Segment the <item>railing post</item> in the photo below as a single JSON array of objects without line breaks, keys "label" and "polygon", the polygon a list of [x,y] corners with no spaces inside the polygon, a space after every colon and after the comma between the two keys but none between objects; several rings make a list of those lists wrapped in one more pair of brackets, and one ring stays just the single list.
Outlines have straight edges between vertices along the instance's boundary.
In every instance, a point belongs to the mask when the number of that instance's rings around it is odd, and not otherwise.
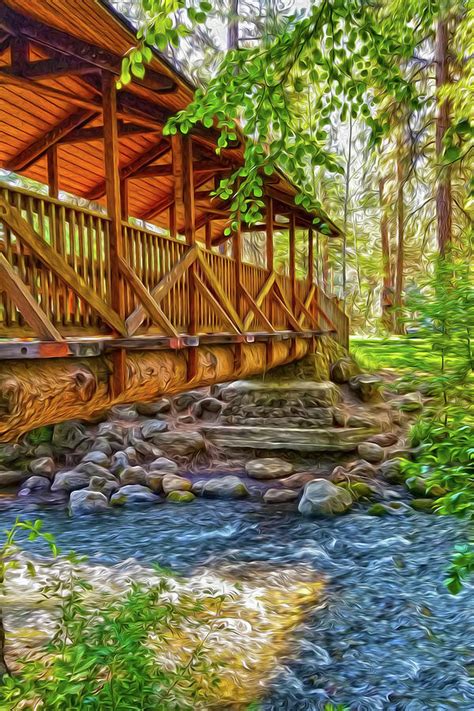
[{"label": "railing post", "polygon": [[[110,219],[109,242],[109,260],[108,264],[109,272],[110,298],[113,310],[123,319],[125,315],[124,296],[124,286],[119,267],[119,258],[123,254],[122,233],[122,223],[121,192],[119,170],[119,144],[117,118],[117,93],[115,76],[103,70],[102,77],[103,121],[104,125],[104,153],[107,211]],[[116,397],[124,390],[126,383],[126,349],[117,349],[113,354],[112,395]]]},{"label": "railing post", "polygon": [[[240,213],[238,219],[238,226],[236,231],[234,232],[232,242],[232,254],[234,261],[236,296],[236,311],[240,318],[243,315],[242,308],[242,292],[241,288],[242,272],[242,255],[241,232],[241,228]],[[242,365],[242,343],[236,343],[234,353],[235,369],[237,374]]]},{"label": "railing post", "polygon": [[[190,135],[177,133],[172,138],[172,151],[173,173],[175,184],[175,212],[184,214],[184,230],[186,242],[189,246],[193,246],[196,240],[195,227],[195,219],[192,142]],[[197,331],[197,296],[194,277],[196,265],[192,264],[188,272],[189,321],[188,327],[189,335],[195,335]],[[189,381],[195,376],[197,365],[197,350],[194,346],[188,349],[187,375]]]}]

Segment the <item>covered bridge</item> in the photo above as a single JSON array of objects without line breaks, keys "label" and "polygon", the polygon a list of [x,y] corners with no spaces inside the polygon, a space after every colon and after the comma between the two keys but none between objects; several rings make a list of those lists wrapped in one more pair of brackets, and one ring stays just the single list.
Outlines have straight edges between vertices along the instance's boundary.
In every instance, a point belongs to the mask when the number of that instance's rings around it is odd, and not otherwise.
[{"label": "covered bridge", "polygon": [[[324,222],[336,238],[339,230],[325,214],[309,214],[294,203],[295,188],[279,173],[265,179],[265,224],[241,228],[229,238],[223,234],[229,218],[229,203],[210,198],[219,180],[243,162],[243,147],[238,141],[216,156],[218,131],[198,126],[188,135],[162,136],[167,118],[186,106],[193,97],[193,86],[162,56],[155,52],[145,77],[118,91],[116,85],[123,55],[136,43],[133,28],[106,3],[99,0],[4,0],[0,5],[0,169],[38,181],[34,191],[16,187],[7,172],[0,179],[0,414],[15,435],[28,411],[37,413],[29,426],[77,414],[78,407],[86,415],[111,402],[150,398],[159,392],[266,370],[274,365],[300,358],[322,333],[331,333],[342,345],[347,345],[348,320],[334,299],[328,298],[314,281],[314,231]],[[267,233],[259,266],[243,261],[244,229]],[[288,233],[288,274],[278,274],[274,268],[274,235],[275,231]],[[304,231],[308,240],[304,264],[297,264],[296,231]],[[31,391],[37,387],[48,396],[48,407],[40,412]],[[231,249],[220,247],[230,238]]]}]

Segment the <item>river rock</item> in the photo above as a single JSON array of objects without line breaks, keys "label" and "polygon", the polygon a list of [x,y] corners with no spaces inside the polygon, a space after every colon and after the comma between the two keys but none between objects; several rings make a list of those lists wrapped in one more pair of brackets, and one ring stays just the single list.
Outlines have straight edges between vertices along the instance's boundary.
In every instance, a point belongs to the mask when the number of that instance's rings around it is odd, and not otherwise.
[{"label": "river rock", "polygon": [[354,501],[358,501],[362,499],[370,499],[379,492],[373,487],[365,482],[357,481],[346,481],[341,483],[340,482],[340,486],[348,491]]},{"label": "river rock", "polygon": [[251,460],[244,466],[249,477],[256,479],[263,480],[275,479],[285,477],[293,473],[294,468],[292,464],[282,459],[271,457]]},{"label": "river rock", "polygon": [[95,451],[100,452],[110,457],[114,453],[110,443],[106,437],[101,436],[95,439],[91,448],[91,452]]},{"label": "river rock", "polygon": [[179,395],[174,398],[173,404],[176,411],[180,412],[190,407],[196,402],[201,399],[205,397],[205,393],[201,391],[190,391]]},{"label": "river rock", "polygon": [[189,480],[177,475],[169,473],[164,475],[162,482],[163,491],[167,494],[173,491],[181,490],[186,491],[190,491],[192,487],[192,483]]},{"label": "river rock", "polygon": [[56,466],[54,460],[50,457],[44,457],[35,459],[30,462],[29,467],[30,471],[34,474],[40,476],[52,477],[56,470]]},{"label": "river rock", "polygon": [[106,496],[102,493],[98,491],[93,491],[86,489],[71,492],[69,500],[69,511],[72,516],[79,516],[102,512],[108,509],[108,501]]},{"label": "river rock", "polygon": [[55,425],[53,430],[52,443],[55,449],[62,450],[75,450],[81,442],[87,439],[85,428],[82,424],[76,421],[65,421]]},{"label": "river rock", "polygon": [[367,402],[380,399],[380,390],[383,385],[383,380],[377,376],[363,373],[350,378],[349,383],[350,388],[355,392],[362,401]]},{"label": "river rock", "polygon": [[146,403],[140,403],[136,404],[136,408],[138,413],[143,416],[150,417],[156,417],[156,415],[168,413],[171,408],[171,403],[170,399],[166,398],[162,398],[156,402]]},{"label": "river rock", "polygon": [[392,400],[392,405],[394,406],[403,412],[417,412],[423,409],[423,400],[421,394],[418,392],[412,392],[414,393],[409,393],[398,399]]},{"label": "river rock", "polygon": [[186,425],[187,424],[192,424],[196,421],[195,420],[194,416],[191,414],[182,414],[184,415],[179,415],[177,418],[177,423],[181,425],[182,424]]},{"label": "river rock", "polygon": [[266,503],[284,503],[296,500],[298,497],[298,491],[292,489],[280,488],[281,489],[273,488],[269,488],[264,494],[263,498]]},{"label": "river rock", "polygon": [[372,516],[398,515],[402,515],[410,511],[410,507],[402,502],[398,501],[393,501],[388,503],[375,503],[369,508],[367,513]]},{"label": "river rock", "polygon": [[146,478],[145,483],[154,493],[161,493],[163,490],[163,481],[164,475],[157,472],[151,472],[146,474]]},{"label": "river rock", "polygon": [[372,463],[377,463],[383,460],[384,456],[384,451],[382,447],[377,444],[369,442],[364,442],[359,444],[357,450],[360,457],[365,460]]},{"label": "river rock", "polygon": [[89,477],[96,476],[102,477],[108,480],[115,480],[114,475],[106,468],[92,462],[82,462],[76,467],[76,471],[83,472],[89,476]]},{"label": "river rock", "polygon": [[196,499],[196,496],[190,491],[186,491],[176,490],[169,493],[166,498],[167,501],[175,503],[188,503]]},{"label": "river rock", "polygon": [[6,465],[11,464],[26,455],[26,447],[17,443],[12,444],[6,444],[0,445],[0,464],[4,464]]},{"label": "river rock", "polygon": [[379,473],[382,479],[391,484],[403,484],[405,480],[405,476],[402,472],[401,459],[389,459],[383,462],[382,462],[379,468]]},{"label": "river rock", "polygon": [[330,368],[331,380],[336,383],[340,384],[347,383],[351,378],[360,373],[360,369],[352,358],[346,357],[337,360]]},{"label": "river rock", "polygon": [[363,459],[361,459],[349,464],[348,468],[351,478],[359,477],[366,478],[374,478],[377,473],[377,469],[369,462]]},{"label": "river rock", "polygon": [[0,471],[0,489],[21,484],[27,480],[30,476],[29,472],[21,471],[6,470],[4,471]]},{"label": "river rock", "polygon": [[426,513],[435,513],[435,503],[433,499],[427,498],[415,498],[410,501],[410,505],[414,510]]},{"label": "river rock", "polygon": [[153,440],[155,434],[168,431],[168,424],[161,420],[152,419],[144,422],[141,427],[141,434],[144,439],[149,439]]},{"label": "river rock", "polygon": [[346,423],[348,427],[359,428],[372,428],[378,424],[375,418],[363,414],[361,415],[351,415],[347,418]]},{"label": "river rock", "polygon": [[99,437],[102,437],[106,439],[110,442],[115,442],[119,444],[124,445],[127,435],[127,428],[123,425],[116,422],[103,422],[99,424],[97,432]]},{"label": "river rock", "polygon": [[94,450],[89,452],[83,457],[82,462],[83,463],[91,462],[100,466],[105,467],[110,466],[110,459],[108,455],[101,451]]},{"label": "river rock", "polygon": [[157,471],[167,473],[174,473],[178,472],[179,466],[173,461],[165,457],[160,456],[149,465],[150,472]]},{"label": "river rock", "polygon": [[309,472],[298,472],[284,478],[282,482],[283,486],[288,489],[295,489],[299,490],[306,484],[310,481],[314,480],[317,476],[316,474]]},{"label": "river rock", "polygon": [[162,454],[161,450],[155,445],[150,442],[146,442],[142,440],[134,440],[133,445],[136,451],[143,457],[150,459],[160,457]]},{"label": "river rock", "polygon": [[348,491],[340,487],[325,479],[316,479],[306,484],[298,508],[299,512],[305,515],[330,515],[343,513],[349,509],[352,504],[352,498]]},{"label": "river rock", "polygon": [[127,485],[120,488],[117,492],[112,495],[110,502],[113,506],[121,506],[131,504],[143,503],[148,504],[160,503],[160,498],[149,489],[148,487],[140,485]]},{"label": "river rock", "polygon": [[39,491],[48,491],[51,486],[51,481],[47,477],[35,475],[28,478],[23,484],[22,490],[19,493],[19,495],[25,495],[24,492]]},{"label": "river rock", "polygon": [[154,443],[164,450],[168,454],[172,456],[178,456],[185,457],[194,455],[205,448],[205,441],[201,433],[196,431],[187,431],[185,432],[175,431],[156,433],[153,438]]},{"label": "river rock", "polygon": [[110,467],[112,472],[117,475],[127,467],[130,466],[130,463],[127,456],[124,451],[119,451],[114,454],[112,458]]},{"label": "river rock", "polygon": [[43,443],[38,445],[34,448],[32,453],[35,458],[53,458],[54,454],[53,449],[49,443]]},{"label": "river rock", "polygon": [[215,397],[206,397],[194,403],[191,409],[191,412],[194,417],[207,421],[211,421],[217,418],[223,407],[223,403]]},{"label": "river rock", "polygon": [[91,477],[86,472],[77,470],[69,470],[71,471],[60,472],[56,474],[53,483],[51,487],[51,491],[60,491],[68,493],[77,490],[83,489],[87,487]]},{"label": "river rock", "polygon": [[130,465],[134,466],[138,465],[139,461],[138,454],[135,448],[131,446],[127,446],[123,451],[127,458]]},{"label": "river rock", "polygon": [[124,468],[120,474],[120,482],[122,486],[134,484],[146,485],[146,473],[144,469],[140,466],[129,466]]},{"label": "river rock", "polygon": [[391,432],[383,432],[372,436],[367,438],[367,442],[379,445],[381,447],[389,447],[397,443],[398,437],[395,433]]},{"label": "river rock", "polygon": [[89,482],[88,489],[95,491],[99,491],[105,495],[108,499],[115,491],[117,491],[120,487],[119,483],[115,480],[108,480],[102,477],[96,476],[92,476]]},{"label": "river rock", "polygon": [[111,420],[115,418],[128,421],[133,421],[137,419],[138,414],[137,410],[134,405],[115,405],[109,410],[108,416]]},{"label": "river rock", "polygon": [[250,493],[245,485],[237,476],[231,475],[227,475],[209,479],[206,482],[202,490],[202,495],[208,497],[238,499],[247,497]]}]

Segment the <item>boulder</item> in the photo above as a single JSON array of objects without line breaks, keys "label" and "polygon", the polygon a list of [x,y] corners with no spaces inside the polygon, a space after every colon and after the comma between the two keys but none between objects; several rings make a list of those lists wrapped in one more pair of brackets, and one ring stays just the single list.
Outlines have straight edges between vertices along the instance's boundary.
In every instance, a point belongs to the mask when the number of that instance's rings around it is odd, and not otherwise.
[{"label": "boulder", "polygon": [[349,383],[350,388],[353,390],[362,401],[367,402],[380,399],[380,390],[383,385],[383,380],[377,376],[363,373],[350,378]]},{"label": "boulder", "polygon": [[127,436],[127,427],[116,422],[103,422],[99,424],[97,432],[99,437],[102,437],[106,439],[110,442],[114,441],[122,445],[124,444]]},{"label": "boulder", "polygon": [[435,503],[432,499],[426,498],[415,498],[410,501],[410,505],[414,510],[426,513],[435,513]]},{"label": "boulder", "polygon": [[4,470],[6,471],[0,471],[0,490],[5,487],[9,487],[21,484],[27,480],[30,475],[28,472],[22,471]]},{"label": "boulder", "polygon": [[127,485],[120,488],[117,492],[112,495],[110,502],[113,506],[120,506],[139,503],[150,504],[155,504],[160,502],[160,498],[149,489],[148,487],[140,485]]},{"label": "boulder", "polygon": [[201,399],[205,397],[205,393],[201,391],[190,391],[179,395],[174,398],[173,404],[176,411],[180,412],[189,408],[196,402]]},{"label": "boulder", "polygon": [[91,452],[97,451],[109,456],[113,455],[113,450],[110,443],[106,437],[101,436],[96,438],[91,448]]},{"label": "boulder", "polygon": [[202,490],[202,495],[207,497],[218,498],[223,498],[238,499],[247,497],[250,493],[245,485],[237,476],[232,475],[228,475],[208,479]]},{"label": "boulder", "polygon": [[249,477],[256,479],[263,480],[275,479],[285,477],[293,473],[294,468],[292,464],[282,459],[271,457],[251,460],[244,466]]},{"label": "boulder", "polygon": [[146,459],[150,459],[160,457],[162,454],[161,450],[150,442],[146,442],[142,440],[134,440],[133,445],[137,453],[146,458]]},{"label": "boulder", "polygon": [[148,403],[138,403],[136,406],[137,412],[141,415],[147,417],[155,417],[160,414],[164,414],[169,412],[171,408],[171,403],[170,399],[166,398],[162,398],[156,402]]},{"label": "boulder", "polygon": [[409,490],[414,496],[419,497],[425,497],[427,494],[427,484],[426,480],[421,477],[417,476],[413,476],[406,479],[406,484]]},{"label": "boulder", "polygon": [[409,393],[400,398],[391,401],[393,406],[394,406],[403,412],[417,412],[423,409],[423,400],[421,394],[418,392],[412,392],[414,393]]},{"label": "boulder", "polygon": [[346,357],[338,359],[331,367],[330,372],[332,381],[339,384],[347,383],[351,378],[360,373],[360,369],[352,358]]},{"label": "boulder", "polygon": [[34,475],[28,478],[23,484],[22,490],[18,493],[21,495],[25,492],[38,491],[48,491],[51,486],[51,481],[47,477]]},{"label": "boulder", "polygon": [[175,503],[188,503],[196,499],[196,496],[190,491],[184,491],[176,490],[169,493],[166,498],[167,501]]},{"label": "boulder", "polygon": [[305,515],[315,516],[324,515],[332,515],[346,512],[352,504],[352,498],[348,491],[340,487],[325,479],[316,479],[306,484],[298,508],[299,512]]},{"label": "boulder", "polygon": [[284,503],[296,500],[298,497],[298,492],[294,490],[290,489],[282,488],[279,489],[275,488],[270,488],[264,494],[263,498],[266,503],[272,503],[276,504],[280,503]]},{"label": "boulder", "polygon": [[6,465],[11,464],[21,458],[25,456],[26,452],[26,448],[22,445],[16,443],[14,444],[6,444],[0,445],[0,464]]},{"label": "boulder", "polygon": [[398,437],[395,433],[391,432],[385,432],[377,434],[367,438],[367,442],[376,444],[382,447],[389,447],[397,443]]},{"label": "boulder", "polygon": [[115,480],[114,475],[107,469],[103,467],[92,462],[81,462],[76,468],[77,472],[82,472],[86,474],[90,477],[95,476],[103,477],[107,480]]},{"label": "boulder", "polygon": [[310,481],[314,480],[317,475],[313,473],[309,472],[298,472],[284,478],[283,484],[286,489],[295,489],[299,490],[306,484]]},{"label": "boulder", "polygon": [[206,397],[194,403],[191,409],[191,412],[194,417],[202,419],[206,421],[211,421],[216,419],[220,413],[223,407],[223,403],[215,397]]},{"label": "boulder", "polygon": [[108,501],[106,496],[102,493],[98,491],[93,491],[86,489],[71,492],[69,503],[69,511],[72,516],[79,516],[102,512],[108,509]]},{"label": "boulder", "polygon": [[144,421],[141,427],[141,433],[142,437],[146,440],[150,439],[153,440],[155,434],[168,431],[168,425],[165,421],[154,419]]},{"label": "boulder", "polygon": [[197,431],[187,431],[185,432],[175,431],[156,433],[153,438],[153,442],[171,456],[177,456],[186,457],[194,455],[205,448],[205,441],[201,433]]},{"label": "boulder", "polygon": [[173,491],[181,490],[184,491],[190,491],[192,487],[192,483],[187,479],[183,477],[174,474],[168,473],[163,478],[162,483],[163,491],[167,494]]},{"label": "boulder", "polygon": [[110,466],[110,459],[108,455],[101,451],[94,450],[89,452],[82,458],[82,463],[90,462],[98,465],[104,467]]},{"label": "boulder", "polygon": [[350,464],[348,468],[350,473],[350,477],[374,478],[376,476],[377,472],[376,468],[372,464],[367,461],[362,459],[363,460],[358,460]]},{"label": "boulder", "polygon": [[108,499],[115,491],[117,491],[120,487],[119,483],[115,480],[114,481],[105,479],[105,478],[97,476],[92,476],[90,480],[89,484],[87,488],[94,491],[99,491],[105,495]]},{"label": "boulder", "polygon": [[151,472],[146,474],[145,484],[155,493],[161,493],[163,490],[163,481],[164,475],[157,472]]},{"label": "boulder", "polygon": [[112,458],[110,467],[112,472],[117,475],[127,467],[130,466],[130,463],[127,456],[124,451],[119,451],[114,454]]},{"label": "boulder", "polygon": [[158,471],[168,473],[176,473],[178,470],[178,465],[173,461],[165,457],[160,456],[149,465],[150,472]]},{"label": "boulder", "polygon": [[400,459],[389,459],[383,462],[382,462],[379,468],[379,473],[382,479],[391,484],[403,484],[405,480],[405,476],[402,472],[401,461]]},{"label": "boulder", "polygon": [[347,419],[345,424],[349,427],[358,428],[372,428],[377,425],[376,420],[368,415],[349,415]]},{"label": "boulder", "polygon": [[54,454],[52,447],[49,443],[43,443],[36,446],[33,450],[33,456],[36,458],[43,458],[47,457],[49,458],[53,458]]},{"label": "boulder", "polygon": [[384,451],[382,447],[377,444],[369,442],[364,442],[359,444],[357,450],[360,457],[365,460],[372,463],[377,463],[383,460],[384,456]]},{"label": "boulder", "polygon": [[145,485],[147,476],[145,470],[140,466],[128,466],[123,469],[119,477],[121,485],[123,486],[135,484]]},{"label": "boulder", "polygon": [[193,482],[191,490],[195,495],[200,496],[202,495],[205,486],[208,480],[204,479]]},{"label": "boulder", "polygon": [[349,492],[354,501],[358,501],[361,499],[371,499],[377,492],[375,488],[364,482],[356,481],[348,481],[340,483],[340,486],[345,489]]},{"label": "boulder", "polygon": [[75,450],[80,443],[87,439],[85,428],[80,422],[74,421],[67,421],[56,424],[54,427],[52,438],[52,443],[55,449],[64,450]]},{"label": "boulder", "polygon": [[56,470],[56,466],[54,460],[50,457],[44,457],[35,459],[30,462],[29,467],[30,471],[34,474],[40,476],[52,477]]},{"label": "boulder", "polygon": [[129,421],[133,421],[137,419],[138,414],[137,410],[134,405],[116,405],[111,408],[108,414],[109,419],[119,419]]},{"label": "boulder", "polygon": [[402,502],[398,501],[394,501],[387,503],[375,503],[369,508],[367,513],[372,516],[400,515],[405,514],[411,508]]},{"label": "boulder", "polygon": [[89,484],[91,476],[86,473],[87,472],[76,470],[68,471],[57,473],[51,487],[51,491],[60,491],[68,493],[78,490],[86,488]]}]

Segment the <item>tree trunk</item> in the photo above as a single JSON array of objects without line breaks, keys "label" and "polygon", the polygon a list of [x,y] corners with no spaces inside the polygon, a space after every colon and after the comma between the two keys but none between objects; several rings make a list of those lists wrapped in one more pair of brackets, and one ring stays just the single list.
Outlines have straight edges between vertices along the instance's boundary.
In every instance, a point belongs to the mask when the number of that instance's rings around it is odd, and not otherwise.
[{"label": "tree trunk", "polygon": [[330,285],[329,250],[329,241],[327,236],[321,236],[322,252],[322,273],[323,289],[326,294],[329,294]]},{"label": "tree trunk", "polygon": [[393,321],[393,288],[390,247],[389,230],[388,218],[385,201],[384,192],[384,187],[386,182],[386,178],[379,178],[379,185],[380,228],[381,238],[382,264],[382,270],[383,282],[381,298],[382,318],[382,323],[389,332],[393,331],[394,324]]},{"label": "tree trunk", "polygon": [[[439,252],[443,256],[452,242],[452,209],[451,186],[451,166],[445,166],[440,169],[436,193],[437,232]],[[435,54],[436,70],[436,87],[438,91],[444,86],[450,82],[448,49],[449,45],[449,36],[448,21],[445,19],[438,22],[436,34],[436,50]],[[445,100],[438,104],[438,112],[436,122],[436,154],[439,166],[442,162],[444,149],[443,139],[450,125],[450,108],[449,101]]]},{"label": "tree trunk", "polygon": [[403,335],[404,331],[402,320],[402,298],[404,283],[404,221],[405,217],[404,194],[404,162],[401,153],[401,141],[398,146],[397,161],[397,249],[396,271],[395,292],[394,305],[396,310],[395,317],[395,332]]},{"label": "tree trunk", "polygon": [[230,0],[229,14],[227,32],[227,50],[234,50],[238,48],[239,22],[238,18],[239,8],[239,0]]},{"label": "tree trunk", "polygon": [[347,227],[348,219],[349,197],[351,174],[352,142],[353,125],[352,116],[350,113],[349,118],[348,154],[348,157],[345,175],[344,217],[342,253],[342,298],[345,302],[346,294],[347,262]]},{"label": "tree trunk", "polygon": [[1,679],[4,675],[8,673],[8,670],[5,659],[5,633],[3,621],[3,614],[0,608],[0,682],[1,684]]}]

